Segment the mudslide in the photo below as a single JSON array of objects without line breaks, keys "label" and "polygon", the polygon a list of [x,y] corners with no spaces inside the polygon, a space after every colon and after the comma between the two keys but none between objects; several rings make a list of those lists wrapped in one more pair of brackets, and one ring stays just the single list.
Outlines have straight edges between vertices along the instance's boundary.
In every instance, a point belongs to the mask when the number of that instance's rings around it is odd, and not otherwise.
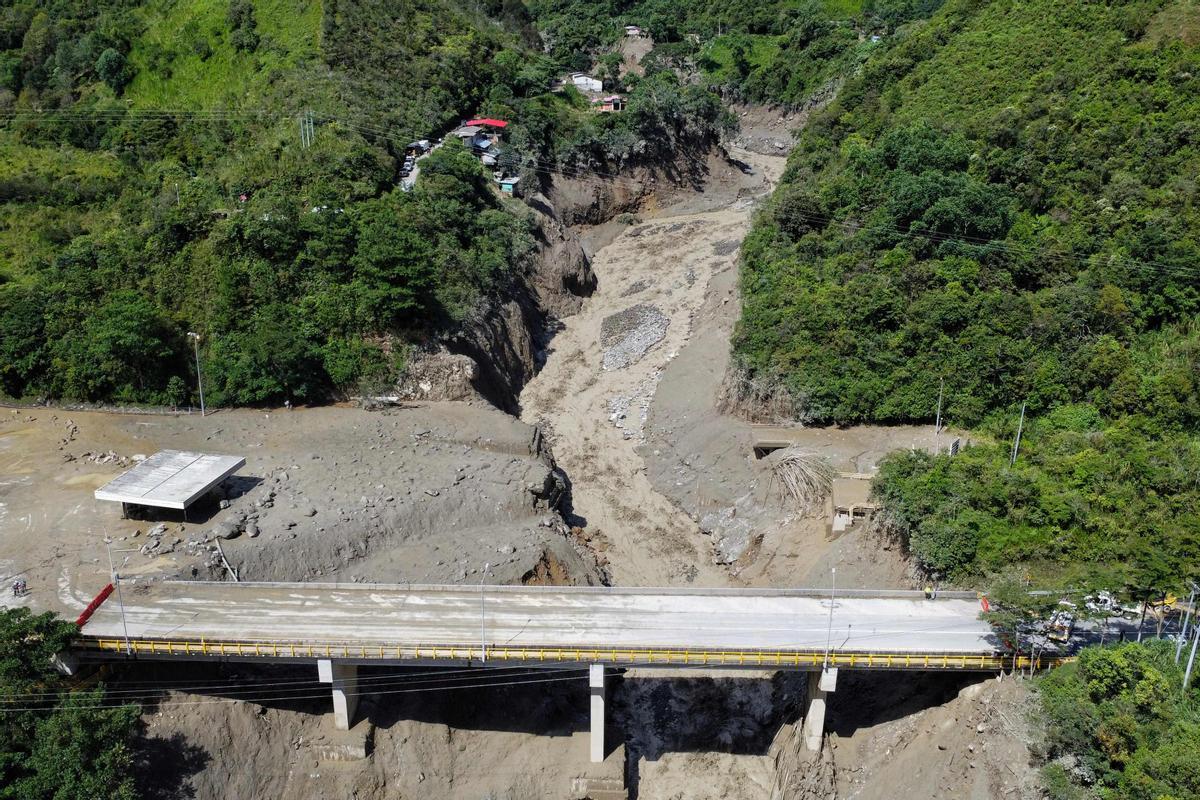
[{"label": "mudslide", "polygon": [[[715,210],[664,215],[629,227],[595,255],[593,267],[600,284],[578,314],[569,318],[550,343],[545,367],[526,387],[521,397],[521,420],[543,426],[557,461],[571,479],[574,522],[607,566],[614,584],[647,586],[687,584],[728,585],[729,571],[713,562],[711,540],[701,532],[697,522],[654,488],[636,446],[643,442],[646,415],[663,371],[692,336],[694,315],[703,306],[714,276],[736,269],[738,247],[749,230],[755,199],[731,195],[726,206]],[[783,160],[757,155],[756,169],[765,169],[763,192],[768,192]]]}]

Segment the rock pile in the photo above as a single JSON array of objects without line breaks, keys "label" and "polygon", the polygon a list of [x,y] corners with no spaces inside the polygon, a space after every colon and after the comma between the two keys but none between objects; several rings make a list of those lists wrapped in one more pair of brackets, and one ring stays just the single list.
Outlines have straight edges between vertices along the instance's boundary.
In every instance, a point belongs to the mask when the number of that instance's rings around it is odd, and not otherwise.
[{"label": "rock pile", "polygon": [[604,349],[602,364],[605,370],[621,369],[637,362],[656,344],[665,337],[670,321],[656,306],[640,304],[605,318],[601,324],[601,344]]}]

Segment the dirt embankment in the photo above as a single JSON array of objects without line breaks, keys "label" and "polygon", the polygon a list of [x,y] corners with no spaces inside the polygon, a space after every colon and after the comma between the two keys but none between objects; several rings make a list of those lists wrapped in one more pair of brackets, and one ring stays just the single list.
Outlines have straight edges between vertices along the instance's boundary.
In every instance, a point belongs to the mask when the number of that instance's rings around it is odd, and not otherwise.
[{"label": "dirt embankment", "polygon": [[[407,582],[515,582],[535,578],[552,566],[566,582],[596,583],[601,576],[589,552],[578,547],[557,511],[566,483],[545,447],[540,432],[487,405],[446,402],[376,413],[337,407],[288,411],[225,411],[212,415],[135,417],[97,413],[5,412],[0,424],[0,576],[23,572],[33,592],[28,601],[40,607],[71,611],[109,580],[104,538],[110,536],[119,570],[131,581],[167,576],[228,578],[217,545],[242,579]],[[161,522],[121,518],[119,504],[96,501],[91,492],[129,466],[133,457],[161,449],[179,449],[245,455],[248,464],[226,487],[224,499],[193,507],[188,522],[168,511]]]}]

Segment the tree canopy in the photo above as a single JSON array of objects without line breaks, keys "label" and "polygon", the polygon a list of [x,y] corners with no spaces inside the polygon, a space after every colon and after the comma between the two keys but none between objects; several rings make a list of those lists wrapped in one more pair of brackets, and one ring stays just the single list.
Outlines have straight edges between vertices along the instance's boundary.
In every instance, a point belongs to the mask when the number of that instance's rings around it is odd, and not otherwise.
[{"label": "tree canopy", "polygon": [[52,798],[56,800],[135,799],[132,746],[140,711],[137,706],[106,703],[104,688],[71,691],[51,661],[69,645],[79,629],[49,613],[34,616],[25,608],[0,610],[0,721],[0,799]]}]

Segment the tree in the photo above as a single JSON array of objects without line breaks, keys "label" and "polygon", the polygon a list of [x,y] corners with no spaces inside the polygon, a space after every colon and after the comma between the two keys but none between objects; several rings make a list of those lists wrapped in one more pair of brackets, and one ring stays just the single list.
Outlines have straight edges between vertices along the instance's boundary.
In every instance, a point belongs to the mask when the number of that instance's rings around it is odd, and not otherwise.
[{"label": "tree", "polygon": [[0,698],[6,706],[0,717],[0,795],[1,799],[52,798],[56,800],[97,800],[103,798],[130,800],[135,797],[131,745],[138,722],[139,707],[130,704],[99,709],[106,697],[102,687],[73,694],[51,662],[55,655],[63,651],[78,633],[77,627],[48,613],[35,616],[26,608],[0,610]]},{"label": "tree", "polygon": [[370,318],[380,328],[413,327],[428,311],[436,276],[434,265],[434,249],[430,236],[413,225],[409,217],[386,203],[375,203],[365,208],[358,219],[358,244],[353,260],[355,279],[362,287],[362,300]]},{"label": "tree", "polygon": [[125,56],[114,48],[106,48],[97,59],[95,66],[97,75],[117,94],[121,93],[132,77]]},{"label": "tree", "polygon": [[172,375],[168,381],[164,392],[167,402],[174,408],[184,405],[187,400],[189,392],[184,380],[178,375]]},{"label": "tree", "polygon": [[106,301],[87,317],[83,324],[60,343],[56,353],[56,361],[62,365],[63,390],[70,396],[96,400],[111,397],[129,401],[157,400],[152,397],[163,385],[170,366],[179,356],[178,338],[150,300],[132,290],[121,290],[111,294]]},{"label": "tree", "polygon": [[16,286],[0,287],[0,390],[13,397],[21,397],[33,388],[46,367],[45,321],[44,317],[46,298],[39,292]]}]

